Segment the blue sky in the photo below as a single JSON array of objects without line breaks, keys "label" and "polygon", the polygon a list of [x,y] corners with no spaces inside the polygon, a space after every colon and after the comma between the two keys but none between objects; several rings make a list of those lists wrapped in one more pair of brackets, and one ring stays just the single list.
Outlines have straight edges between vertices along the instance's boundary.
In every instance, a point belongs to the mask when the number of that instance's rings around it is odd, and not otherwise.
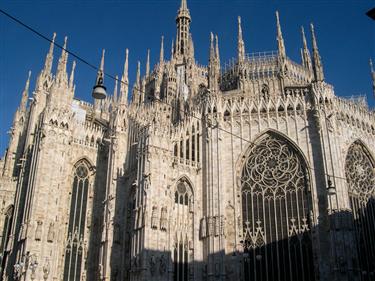
[{"label": "blue sky", "polygon": [[[275,19],[275,11],[279,9],[282,28],[288,56],[300,63],[299,50],[301,46],[300,26],[304,24],[306,32],[310,22],[314,22],[327,82],[332,83],[338,96],[367,95],[370,106],[375,106],[375,101],[372,92],[368,61],[371,56],[375,60],[375,21],[371,21],[364,13],[375,5],[374,1],[327,1],[321,0],[311,1],[289,1],[201,0],[187,0],[192,17],[191,31],[193,35],[196,59],[201,64],[207,64],[209,47],[209,35],[211,31],[219,35],[221,59],[222,63],[236,56],[237,16],[241,16],[247,53],[277,49]],[[57,33],[57,42],[62,45],[64,36],[68,35],[68,49],[94,64],[99,64],[101,49],[106,48],[105,72],[120,76],[122,72],[126,47],[130,49],[130,79],[132,85],[136,72],[136,62],[140,59],[144,72],[147,49],[151,48],[151,63],[155,64],[159,56],[160,36],[165,35],[165,55],[169,57],[171,41],[176,33],[175,19],[180,0],[88,0],[84,1],[64,0],[59,1],[47,0],[2,0],[0,7],[51,38],[53,31]],[[10,128],[14,113],[20,101],[28,71],[32,71],[31,91],[34,87],[36,78],[44,63],[44,59],[50,44],[0,14],[0,155],[3,155],[8,143],[8,137],[6,133]],[[76,71],[76,97],[91,102],[91,90],[97,73],[78,61]],[[114,82],[106,77],[105,84],[111,94],[113,90]],[[55,58],[54,71],[61,51],[55,49]],[[68,67],[70,72],[72,60],[70,56]],[[309,44],[311,34],[307,31]]]}]

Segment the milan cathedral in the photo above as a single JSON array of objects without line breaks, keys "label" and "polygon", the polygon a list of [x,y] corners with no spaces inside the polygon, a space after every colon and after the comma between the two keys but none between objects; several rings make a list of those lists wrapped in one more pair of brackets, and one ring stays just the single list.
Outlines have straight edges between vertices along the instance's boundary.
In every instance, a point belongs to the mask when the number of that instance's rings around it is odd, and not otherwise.
[{"label": "milan cathedral", "polygon": [[[220,60],[218,36],[211,34],[208,66],[199,65],[195,59],[193,39],[190,31],[191,17],[186,0],[182,0],[176,19],[177,33],[167,60],[161,37],[160,59],[154,67],[150,68],[150,52],[143,75],[139,62],[134,86],[129,91],[128,64],[129,53],[126,49],[123,75],[116,79],[113,95],[87,102],[75,98],[75,61],[67,74],[68,55],[66,38],[56,71],[52,74],[55,34],[31,96],[29,96],[30,72],[10,132],[9,146],[0,164],[0,280],[127,281],[155,280],[160,281],[216,280],[263,281],[375,281],[375,115],[363,97],[342,98],[336,95],[332,86],[325,81],[324,70],[314,27],[311,23],[311,49],[302,27],[301,62],[295,62],[287,56],[279,16],[276,11],[277,51],[246,54],[240,16],[238,20],[237,57],[223,65]],[[105,79],[103,51],[97,79]],[[375,92],[375,70],[370,66]]]}]

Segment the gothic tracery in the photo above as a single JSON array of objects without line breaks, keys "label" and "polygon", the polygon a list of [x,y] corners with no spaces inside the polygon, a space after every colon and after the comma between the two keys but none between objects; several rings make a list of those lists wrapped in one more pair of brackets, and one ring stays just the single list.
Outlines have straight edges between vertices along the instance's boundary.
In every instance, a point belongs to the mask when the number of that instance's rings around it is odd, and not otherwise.
[{"label": "gothic tracery", "polygon": [[268,134],[257,143],[250,151],[242,171],[241,183],[242,197],[243,243],[245,254],[245,276],[246,280],[287,280],[314,280],[314,272],[312,260],[312,249],[310,232],[309,201],[307,194],[308,182],[306,167],[298,152],[286,141],[274,134]]}]

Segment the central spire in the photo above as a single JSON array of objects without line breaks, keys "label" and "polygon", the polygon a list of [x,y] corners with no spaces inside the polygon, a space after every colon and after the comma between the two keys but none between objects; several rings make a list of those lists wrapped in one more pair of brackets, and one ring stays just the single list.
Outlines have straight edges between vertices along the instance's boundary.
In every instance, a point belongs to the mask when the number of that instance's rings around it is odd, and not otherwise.
[{"label": "central spire", "polygon": [[180,56],[184,57],[189,55],[189,50],[190,50],[189,46],[190,32],[190,27],[191,19],[189,10],[187,7],[187,1],[185,0],[181,0],[181,5],[177,15],[176,21],[177,27],[177,35],[175,52],[176,56]]}]

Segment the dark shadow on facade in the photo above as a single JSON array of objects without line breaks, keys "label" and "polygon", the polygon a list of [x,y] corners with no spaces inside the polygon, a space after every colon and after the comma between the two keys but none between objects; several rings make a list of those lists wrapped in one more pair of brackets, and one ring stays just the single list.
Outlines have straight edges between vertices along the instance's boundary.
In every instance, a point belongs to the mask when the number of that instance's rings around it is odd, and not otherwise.
[{"label": "dark shadow on facade", "polygon": [[[202,280],[275,281],[305,280],[310,281],[325,279],[329,276],[334,276],[334,280],[340,280],[344,278],[348,280],[375,281],[375,272],[373,240],[375,236],[374,220],[375,216],[374,199],[370,199],[366,209],[362,210],[364,215],[358,219],[354,219],[353,214],[349,211],[336,212],[329,216],[328,220],[331,225],[331,229],[326,230],[326,234],[331,241],[333,250],[329,256],[321,256],[322,261],[331,269],[322,276],[319,275],[318,261],[309,242],[313,233],[317,231],[317,225],[308,231],[293,235],[288,238],[265,245],[257,245],[250,247],[249,241],[243,242],[237,251],[225,255],[223,251],[205,256],[205,261],[190,261],[188,256],[184,257],[182,248],[174,250],[159,251],[143,249],[139,255],[130,259],[116,274],[112,274],[112,281],[127,280],[162,280],[179,281]],[[346,243],[353,243],[351,247],[354,251],[347,247]],[[177,255],[182,262],[175,262]],[[205,239],[217,239],[218,237],[213,236]],[[114,244],[115,247],[123,248],[120,244]],[[358,233],[358,227],[359,223],[362,227]],[[204,243],[200,243],[199,247],[203,247]]]}]

